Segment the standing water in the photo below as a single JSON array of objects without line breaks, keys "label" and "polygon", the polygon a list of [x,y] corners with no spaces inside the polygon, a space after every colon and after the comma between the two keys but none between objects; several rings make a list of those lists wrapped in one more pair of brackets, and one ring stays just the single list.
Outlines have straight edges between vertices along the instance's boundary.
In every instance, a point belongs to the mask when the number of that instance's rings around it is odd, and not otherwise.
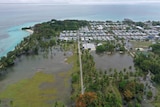
[{"label": "standing water", "polygon": [[[19,58],[17,58],[17,63],[12,67],[8,69],[7,68],[8,74],[5,75],[5,77],[1,78],[0,83],[0,92],[6,91],[5,90],[6,88],[12,84],[16,83],[22,80],[32,78],[37,72],[41,71],[48,74],[53,75],[54,82],[51,84],[46,83],[48,82],[41,83],[41,84],[40,88],[44,88],[46,89],[51,87],[55,87],[56,91],[56,99],[54,100],[59,100],[65,103],[66,104],[70,103],[69,102],[71,90],[71,86],[70,77],[67,77],[66,82],[65,79],[65,75],[61,76],[61,73],[67,74],[67,72],[73,67],[65,62],[66,58],[70,56],[71,54],[70,52],[66,53],[65,57],[64,54],[64,52],[56,50],[51,50],[54,52],[50,53],[50,51],[46,57],[46,53],[44,54],[35,55],[31,56],[22,56]],[[69,84],[67,86],[63,85],[65,84]]]}]

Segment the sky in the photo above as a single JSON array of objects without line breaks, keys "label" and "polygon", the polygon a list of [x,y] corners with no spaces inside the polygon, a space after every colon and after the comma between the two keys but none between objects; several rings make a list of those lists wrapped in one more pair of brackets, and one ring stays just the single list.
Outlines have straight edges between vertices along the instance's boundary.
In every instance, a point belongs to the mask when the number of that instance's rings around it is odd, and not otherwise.
[{"label": "sky", "polygon": [[60,4],[67,4],[65,3],[72,4],[130,4],[145,3],[160,3],[160,0],[0,0],[0,3],[45,3]]}]

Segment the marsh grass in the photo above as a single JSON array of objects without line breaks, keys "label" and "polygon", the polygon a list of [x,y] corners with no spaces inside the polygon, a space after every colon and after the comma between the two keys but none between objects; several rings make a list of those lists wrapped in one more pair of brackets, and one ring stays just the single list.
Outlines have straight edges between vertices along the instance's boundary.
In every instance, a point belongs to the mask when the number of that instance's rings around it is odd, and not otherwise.
[{"label": "marsh grass", "polygon": [[[53,75],[49,74],[46,74],[42,72],[36,72],[34,76],[33,77],[28,79],[22,80],[12,85],[8,86],[6,90],[4,92],[0,93],[0,99],[5,102],[3,103],[2,101],[1,104],[2,106],[6,102],[3,100],[8,99],[10,99],[12,102],[13,107],[15,106],[16,107],[50,107],[54,101],[54,100],[56,97],[55,95],[56,91],[54,87],[45,88],[45,89],[40,88],[40,85],[45,82],[46,83],[53,83],[54,81]],[[6,104],[9,105],[11,104]]]},{"label": "marsh grass", "polygon": [[[67,58],[66,58],[65,62],[69,64],[72,64],[72,68],[68,71],[64,71],[48,74],[44,72],[40,71],[41,72],[36,72],[34,76],[30,78],[22,80],[14,84],[8,86],[5,91],[1,92],[0,95],[0,102],[1,100],[0,106],[4,106],[6,105],[9,107],[50,107],[54,106],[57,102],[62,101],[64,104],[64,102],[68,104],[70,96],[71,84],[71,75],[74,73],[79,73],[79,67],[77,61],[78,59],[76,51],[77,49],[77,45],[75,44],[73,44],[69,46],[72,47],[73,55]],[[77,84],[72,84],[74,88],[75,89],[79,89],[79,83],[75,83]],[[80,91],[75,91],[74,95],[78,94],[79,92]],[[67,100],[67,101],[64,100],[68,99]]]},{"label": "marsh grass", "polygon": [[131,45],[132,44],[134,48],[146,48],[150,46],[151,44],[152,46],[152,42],[150,41],[131,41]]}]

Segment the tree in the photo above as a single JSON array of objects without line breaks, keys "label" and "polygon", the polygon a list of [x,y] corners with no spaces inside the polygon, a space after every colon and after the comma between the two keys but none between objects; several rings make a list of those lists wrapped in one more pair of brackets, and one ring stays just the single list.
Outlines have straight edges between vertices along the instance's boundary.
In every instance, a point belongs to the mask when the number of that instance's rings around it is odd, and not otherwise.
[{"label": "tree", "polygon": [[152,98],[152,91],[149,91],[147,94],[147,98],[150,99]]},{"label": "tree", "polygon": [[119,49],[119,51],[123,51],[124,53],[125,49],[124,46],[121,46]]},{"label": "tree", "polygon": [[141,104],[137,103],[136,103],[135,107],[141,107]]},{"label": "tree", "polygon": [[152,52],[157,53],[155,54],[160,55],[160,43],[156,43],[158,44],[154,44],[149,47],[152,47]]},{"label": "tree", "polygon": [[76,101],[76,107],[87,107],[92,105],[93,102],[94,104],[95,99],[96,101],[97,96],[95,92],[86,92],[83,94],[79,95],[79,96]]},{"label": "tree", "polygon": [[130,71],[132,68],[132,66],[129,66]]},{"label": "tree", "polygon": [[119,85],[119,89],[122,91],[124,91],[127,84],[127,81],[124,80],[120,82]]},{"label": "tree", "polygon": [[133,94],[130,90],[126,89],[123,94],[125,99],[128,101],[129,101],[133,98]]},{"label": "tree", "polygon": [[124,68],[123,71],[126,72],[126,68]]},{"label": "tree", "polygon": [[96,51],[97,53],[101,53],[106,51],[106,49],[104,45],[101,45],[96,47]]}]

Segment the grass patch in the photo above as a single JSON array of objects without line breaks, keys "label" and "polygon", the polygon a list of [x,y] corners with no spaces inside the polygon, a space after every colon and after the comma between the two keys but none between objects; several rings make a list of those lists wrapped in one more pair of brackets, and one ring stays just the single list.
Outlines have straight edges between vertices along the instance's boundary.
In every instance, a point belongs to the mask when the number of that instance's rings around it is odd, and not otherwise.
[{"label": "grass patch", "polygon": [[[79,74],[80,74],[79,69],[79,61],[78,57],[79,59],[77,51],[78,49],[78,44],[75,42],[72,46],[73,51],[73,55],[67,59],[67,63],[72,63],[73,65],[72,69],[69,71],[72,76],[76,74],[78,74],[78,77],[80,77]],[[72,83],[72,87],[73,91],[71,97],[72,100],[74,100],[78,97],[76,96],[79,95],[80,91],[80,81]]]},{"label": "grass patch", "polygon": [[[119,91],[116,86],[112,85],[110,85],[110,87],[115,94],[121,105],[122,105],[123,105],[122,101],[122,97]],[[123,106],[121,106],[121,107],[122,107]]]},{"label": "grass patch", "polygon": [[58,76],[63,78],[64,79],[64,83],[65,87],[69,87],[69,83],[68,82],[71,76],[71,73],[69,72],[62,72],[58,74]]},{"label": "grass patch", "polygon": [[120,92],[117,87],[113,82],[114,81],[110,79],[110,82],[108,86],[107,87],[106,91],[108,94],[109,96],[110,93],[114,93],[115,96],[116,94],[116,98],[119,103],[119,107],[122,107],[123,103],[122,102],[122,97]]},{"label": "grass patch", "polygon": [[130,41],[134,48],[146,48],[150,46],[151,44],[152,46],[152,42],[150,41]]},{"label": "grass patch", "polygon": [[42,72],[37,72],[32,78],[23,80],[16,83],[7,87],[7,88],[4,92],[0,93],[1,105],[10,105],[8,104],[4,104],[6,103],[5,100],[7,99],[13,102],[11,103],[13,107],[50,107],[55,102],[53,102],[56,97],[55,95],[56,91],[54,87],[45,88],[45,89],[40,88],[40,85],[45,82],[46,83],[50,83],[54,82],[53,75],[49,74],[46,74]]},{"label": "grass patch", "polygon": [[73,55],[67,59],[67,63],[72,63],[73,65],[72,70],[71,68],[70,72],[73,73],[78,70],[79,72],[79,64],[78,66],[79,61],[77,64],[78,58],[78,52],[77,54],[78,47],[77,43],[72,44],[74,45],[73,48],[74,46],[73,51]]}]

